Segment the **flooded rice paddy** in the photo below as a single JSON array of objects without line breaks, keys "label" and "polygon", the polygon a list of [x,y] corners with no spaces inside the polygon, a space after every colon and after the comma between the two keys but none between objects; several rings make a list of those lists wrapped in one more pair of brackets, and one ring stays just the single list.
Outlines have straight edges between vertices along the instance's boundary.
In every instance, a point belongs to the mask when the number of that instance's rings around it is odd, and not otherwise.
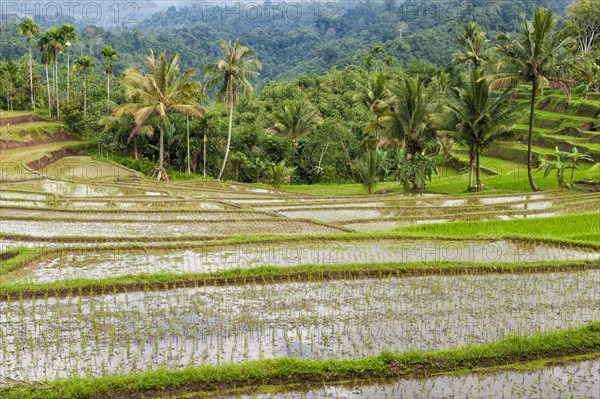
[{"label": "flooded rice paddy", "polygon": [[235,210],[223,211],[219,210],[209,211],[155,211],[137,212],[123,210],[115,211],[97,211],[93,212],[81,211],[70,211],[16,208],[1,208],[0,212],[4,218],[29,218],[52,219],[68,220],[72,219],[83,220],[114,220],[112,221],[127,220],[160,221],[163,220],[203,220],[246,219],[271,218],[277,217],[277,215],[262,212],[247,210]]},{"label": "flooded rice paddy", "polygon": [[332,385],[266,394],[243,394],[225,397],[225,399],[391,399],[399,398],[412,399],[462,398],[466,399],[497,398],[537,399],[542,398],[597,398],[600,391],[600,359],[550,366],[539,369],[525,371],[515,370],[507,370],[485,373],[472,373],[460,375],[447,375],[424,379],[405,379],[392,382],[384,381],[377,383],[363,384],[359,382],[340,385]]},{"label": "flooded rice paddy", "polygon": [[258,285],[165,289],[160,291],[96,294],[57,298],[48,295],[31,300],[0,301],[0,374],[26,380],[70,376],[76,373],[96,376],[160,368],[180,368],[190,364],[221,364],[273,357],[330,358],[347,359],[377,355],[383,351],[437,350],[469,344],[493,342],[512,334],[524,335],[580,325],[600,318],[600,290],[600,270],[573,273],[485,276],[440,276]]},{"label": "flooded rice paddy", "polygon": [[5,220],[0,220],[0,233],[7,234],[22,234],[40,237],[176,237],[219,235],[264,234],[274,233],[285,234],[323,234],[341,232],[338,228],[303,221],[275,219],[269,220],[249,220],[234,222],[222,221],[200,221],[193,223],[170,222],[156,223],[139,221],[125,222],[114,221],[109,223],[88,221],[56,221],[48,222],[33,220]]},{"label": "flooded rice paddy", "polygon": [[502,240],[492,241],[471,241],[467,240],[453,241],[426,241],[390,240],[355,241],[280,242],[232,245],[215,245],[190,249],[133,251],[103,251],[99,250],[83,251],[65,248],[62,254],[51,254],[46,258],[20,268],[0,277],[0,281],[24,281],[43,282],[83,278],[104,278],[110,276],[162,273],[208,273],[240,268],[244,269],[262,266],[295,266],[307,264],[336,264],[382,262],[506,262],[523,263],[550,260],[576,261],[600,259],[600,251],[558,245],[536,244]]}]

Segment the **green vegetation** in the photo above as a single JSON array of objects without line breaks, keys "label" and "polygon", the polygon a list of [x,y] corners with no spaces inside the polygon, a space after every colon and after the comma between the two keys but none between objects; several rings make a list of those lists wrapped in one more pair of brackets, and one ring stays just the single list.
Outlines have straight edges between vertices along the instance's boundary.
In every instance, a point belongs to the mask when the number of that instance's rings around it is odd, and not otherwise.
[{"label": "green vegetation", "polygon": [[13,140],[26,142],[38,139],[42,139],[50,137],[56,133],[66,128],[65,123],[55,122],[30,122],[21,124],[4,126],[5,127],[0,127],[0,139],[7,140]]},{"label": "green vegetation", "polygon": [[431,225],[414,226],[397,228],[397,231],[405,234],[442,237],[524,237],[538,239],[552,239],[564,241],[596,243],[600,242],[600,216],[597,212],[587,214],[540,218],[503,221],[498,220],[486,221],[460,222]]},{"label": "green vegetation", "polygon": [[[17,299],[25,297],[82,295],[93,293],[129,292],[140,291],[161,290],[169,286],[174,287],[231,286],[253,284],[270,284],[280,282],[310,282],[345,279],[354,279],[429,276],[446,276],[498,274],[568,272],[599,269],[595,261],[581,261],[509,263],[493,262],[489,263],[439,261],[441,262],[363,263],[288,266],[262,266],[249,269],[235,269],[218,272],[206,273],[159,273],[132,275],[94,279],[74,279],[45,283],[0,283],[0,299],[10,298]],[[19,256],[0,263],[0,275],[15,270],[25,263],[44,259],[44,253],[30,250],[20,249]],[[107,250],[107,255],[113,255]]]},{"label": "green vegetation", "polygon": [[197,391],[220,391],[241,385],[259,385],[305,381],[342,381],[363,376],[372,378],[415,377],[425,373],[432,375],[476,368],[509,364],[517,360],[524,361],[543,358],[558,353],[571,355],[588,351],[597,351],[600,347],[600,322],[594,322],[579,328],[529,336],[515,336],[490,344],[469,346],[445,351],[429,352],[384,353],[379,356],[356,360],[335,360],[319,361],[304,359],[279,359],[250,362],[239,365],[190,367],[179,371],[161,370],[123,376],[113,376],[94,379],[81,377],[45,382],[50,385],[31,388],[16,388],[2,392],[7,399],[64,398],[93,398],[99,395],[117,395],[154,393],[193,385]]},{"label": "green vegetation", "polygon": [[[137,33],[129,30],[116,34],[66,24],[48,28],[43,34],[33,20],[25,20],[20,30],[27,40],[19,40],[26,59],[17,61],[18,48],[8,50],[0,43],[0,54],[11,54],[1,75],[8,88],[7,97],[0,100],[8,108],[44,108],[89,143],[87,150],[113,157],[128,166],[134,163],[152,164],[156,175],[191,179],[179,172],[252,183],[267,182],[271,166],[284,160],[293,170],[291,184],[350,183],[362,180],[356,164],[377,145],[383,162],[377,183],[392,181],[411,191],[433,189],[437,170],[450,167],[460,174],[469,172],[468,189],[486,190],[491,186],[482,181],[473,185],[477,168],[485,174],[492,170],[480,155],[514,162],[512,170],[526,164],[531,185],[535,168],[553,156],[548,150],[570,151],[573,146],[598,161],[600,153],[594,140],[598,105],[587,97],[596,87],[588,82],[594,70],[596,38],[580,34],[572,27],[586,23],[579,17],[589,4],[574,2],[560,32],[554,29],[560,17],[546,9],[535,9],[516,31],[519,36],[496,35],[498,31],[515,32],[515,25],[506,23],[495,8],[478,17],[478,21],[437,21],[405,21],[407,8],[391,2],[369,6],[362,4],[340,5],[338,17],[322,19],[298,33],[297,28],[309,23],[305,16],[282,28],[277,35],[264,34],[263,20],[238,25],[205,23],[216,31],[177,31],[199,47],[208,46],[211,50],[196,58],[197,47],[187,45],[177,56],[190,83],[186,101],[202,109],[191,118],[181,109],[170,107],[160,116],[136,114],[144,124],[122,111],[128,102],[134,103],[130,78],[122,79],[141,66],[142,53],[156,45],[145,45]],[[465,142],[461,129],[470,117],[463,113],[463,125],[452,119],[459,109],[446,107],[449,94],[461,92],[464,102],[469,79],[466,69],[479,72],[478,84],[488,87],[511,85],[507,93],[492,92],[486,105],[470,115],[472,123],[478,115],[487,117],[470,130],[492,132],[475,147]],[[541,62],[543,56],[535,52],[536,91],[518,66],[527,64],[528,50],[523,45],[530,34],[543,41],[534,45],[556,53],[551,64]],[[186,7],[159,14],[139,25],[140,32],[159,25],[170,26],[168,19],[191,25],[200,8]],[[309,66],[310,75],[292,73],[287,81],[271,79],[282,71],[274,66],[291,61]],[[300,53],[272,56],[290,45],[269,46],[262,40],[283,40],[290,33],[302,42]],[[180,49],[181,42],[160,29],[154,44],[174,50]],[[328,61],[304,47],[315,38],[323,39],[319,53],[341,46]],[[82,55],[87,65],[80,74],[71,75],[71,51]],[[218,52],[216,32],[225,27],[243,40],[221,40]],[[425,37],[431,45],[449,42],[445,55],[423,49]],[[511,140],[510,131],[526,136],[527,149]],[[365,43],[364,32],[381,35],[382,43]],[[519,1],[508,8],[529,14],[533,11]],[[204,92],[200,92],[201,82],[193,76],[192,70],[204,70]],[[30,67],[28,45],[36,47]],[[8,20],[8,36],[18,32]],[[315,66],[303,58],[311,52]],[[346,25],[345,18],[351,18],[353,27]],[[502,151],[519,146],[519,151]],[[175,104],[171,98],[161,104]],[[521,124],[513,125],[518,114]],[[560,93],[556,88],[573,89]],[[519,110],[529,104],[529,112]],[[109,45],[99,48],[100,40]],[[533,34],[544,29],[545,35]]]},{"label": "green vegetation", "polygon": [[[600,352],[600,311],[597,306],[600,244],[600,158],[600,62],[597,0],[574,0],[565,10],[565,2],[515,1],[501,7],[458,4],[449,12],[410,14],[413,3],[387,0],[380,2],[297,3],[319,8],[293,18],[277,4],[268,1],[269,21],[205,17],[203,5],[173,6],[133,26],[103,27],[74,23],[57,26],[10,14],[2,23],[0,46],[0,150],[0,396],[4,398],[197,397],[303,388],[313,384],[392,378],[435,380],[438,375],[465,374],[467,379],[488,377],[473,372],[541,367],[557,359],[598,359]],[[570,387],[561,380],[539,389]]]}]

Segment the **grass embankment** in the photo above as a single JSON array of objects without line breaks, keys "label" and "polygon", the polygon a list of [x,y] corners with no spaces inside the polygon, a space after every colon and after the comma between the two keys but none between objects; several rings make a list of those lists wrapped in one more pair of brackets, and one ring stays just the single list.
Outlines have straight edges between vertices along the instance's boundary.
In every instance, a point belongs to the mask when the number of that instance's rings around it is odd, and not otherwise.
[{"label": "grass embankment", "polygon": [[43,139],[53,135],[57,132],[63,129],[67,129],[65,124],[58,122],[43,122],[40,121],[36,122],[32,122],[24,123],[2,127],[0,129],[0,138],[7,140],[12,140],[25,142],[34,140]]},{"label": "grass embankment", "polygon": [[0,252],[0,275],[5,273],[13,269],[18,267],[25,262],[31,261],[35,255],[39,254],[38,250],[34,248],[19,247],[6,251]]},{"label": "grass embankment", "polygon": [[431,237],[494,237],[498,238],[509,237],[520,237],[524,238],[556,240],[566,242],[587,243],[596,244],[600,243],[600,212],[578,214],[554,217],[500,221],[496,220],[459,222],[401,227],[395,230],[404,234]]},{"label": "grass embankment", "polygon": [[[0,284],[0,300],[35,297],[99,294],[109,294],[117,292],[147,291],[191,287],[284,283],[289,282],[310,282],[330,280],[426,276],[444,275],[449,276],[528,273],[568,272],[600,269],[600,262],[593,260],[540,261],[504,262],[473,262],[436,260],[438,261],[325,263],[288,266],[279,266],[267,265],[249,268],[238,268],[213,272],[199,272],[177,273],[169,272],[133,274],[92,279],[82,278],[42,283],[6,281]],[[151,248],[156,255],[172,249],[180,249],[186,246],[167,246],[152,248],[131,244],[127,246],[90,249],[72,248],[61,249],[43,248],[22,248],[19,257],[0,262],[0,275],[16,271],[23,266],[54,255],[82,253],[86,251],[104,251],[109,256],[123,254],[136,250],[146,252]],[[218,249],[224,243],[216,243]],[[210,249],[211,243],[204,247]]]},{"label": "grass embankment", "polygon": [[498,366],[547,358],[571,356],[600,351],[600,322],[593,322],[581,327],[527,336],[513,336],[491,344],[465,346],[461,348],[431,352],[420,351],[400,353],[384,353],[376,357],[348,360],[314,360],[290,358],[272,359],[220,366],[210,366],[190,367],[176,371],[160,370],[97,378],[76,377],[48,382],[51,387],[45,385],[8,387],[0,390],[4,399],[105,398],[141,398],[150,395],[165,396],[193,392],[221,392],[240,386],[278,385],[308,382],[332,382],[353,379],[394,378],[410,378],[428,376],[444,373],[465,371],[477,368]]},{"label": "grass embankment", "polygon": [[31,114],[30,112],[26,111],[16,111],[0,110],[0,118],[16,117],[19,116],[27,115]]},{"label": "grass embankment", "polygon": [[[481,180],[485,187],[484,191],[476,194],[483,195],[510,193],[532,193],[528,180],[526,165],[491,157],[481,156],[481,167],[491,171],[496,175],[482,175]],[[459,174],[449,169],[445,168],[438,176],[432,176],[432,181],[427,184],[427,193],[457,194],[470,196],[474,194],[466,191],[468,184],[468,173]],[[282,186],[281,189],[290,192],[326,196],[354,195],[367,194],[363,186],[358,183],[332,184],[296,185]],[[593,165],[584,164],[579,165],[574,175],[574,180],[598,180],[600,175],[600,162]],[[543,190],[557,190],[556,174],[551,174],[544,179],[542,170],[536,170],[534,174],[536,183]],[[403,189],[399,182],[392,181],[380,182],[375,186],[374,193],[387,192],[402,192]],[[464,162],[468,162],[468,156],[461,154],[455,154],[456,158]],[[266,185],[257,185],[259,187],[266,187]]]}]

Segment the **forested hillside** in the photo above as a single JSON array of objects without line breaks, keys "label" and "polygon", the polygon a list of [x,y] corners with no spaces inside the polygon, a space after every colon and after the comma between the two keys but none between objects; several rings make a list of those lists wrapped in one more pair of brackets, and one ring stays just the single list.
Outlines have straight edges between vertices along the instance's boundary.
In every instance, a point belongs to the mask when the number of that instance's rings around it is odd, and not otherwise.
[{"label": "forested hillside", "polygon": [[[177,8],[173,6],[132,27],[108,28],[63,24],[46,28],[30,19],[5,23],[0,50],[7,61],[0,62],[1,107],[10,111],[33,110],[64,123],[64,127],[84,138],[84,151],[115,160],[132,169],[160,176],[183,173],[248,182],[289,182],[302,183],[362,181],[369,191],[385,180],[400,182],[405,190],[424,190],[434,175],[468,174],[467,189],[482,189],[481,175],[501,175],[526,165],[531,183],[540,168],[558,168],[559,186],[565,186],[565,159],[591,164],[600,160],[597,138],[598,96],[600,72],[596,30],[600,20],[597,0],[577,0],[564,11],[562,1],[553,4],[557,12],[525,2],[464,2],[452,5],[432,2],[264,3],[260,6],[232,2],[224,9],[208,3]],[[5,128],[7,136],[18,137],[18,133]]]},{"label": "forested hillside", "polygon": [[[413,58],[431,62],[443,68],[450,62],[457,47],[454,37],[458,34],[461,24],[474,19],[493,37],[498,31],[515,31],[521,14],[531,15],[532,4],[530,0],[506,1],[502,0],[482,1],[478,0],[454,2],[438,1],[387,1],[299,2],[229,3],[199,2],[193,5],[172,6],[166,11],[157,13],[137,24],[131,22],[143,16],[147,3],[134,2],[140,10],[122,10],[118,17],[121,25],[104,28],[101,23],[87,24],[80,18],[76,21],[82,40],[73,44],[73,54],[85,54],[100,59],[98,51],[109,44],[121,53],[115,67],[118,72],[131,65],[142,65],[144,53],[150,48],[185,54],[181,61],[183,68],[200,68],[219,54],[218,40],[240,38],[259,54],[264,67],[259,79],[291,79],[299,73],[319,74],[333,66],[372,65],[370,49],[378,43],[395,62],[404,63]],[[0,41],[0,60],[17,59],[27,54],[27,44],[18,39],[17,18],[7,18],[3,25]],[[535,1],[562,14],[567,1]],[[40,26],[44,28],[66,22],[67,11],[65,7],[63,19],[50,23],[41,17]],[[107,6],[100,9],[108,19],[115,18],[114,10]]]}]

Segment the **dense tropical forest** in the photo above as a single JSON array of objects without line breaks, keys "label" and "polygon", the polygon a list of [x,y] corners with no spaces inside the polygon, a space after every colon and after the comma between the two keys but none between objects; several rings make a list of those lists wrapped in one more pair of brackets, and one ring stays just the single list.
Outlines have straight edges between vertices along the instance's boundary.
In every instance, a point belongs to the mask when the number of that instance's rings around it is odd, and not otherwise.
[{"label": "dense tropical forest", "polygon": [[451,9],[433,8],[433,3],[388,2],[328,3],[316,12],[300,12],[293,18],[269,2],[261,5],[273,14],[243,14],[214,18],[202,4],[168,8],[135,25],[107,28],[64,23],[53,27],[42,21],[10,19],[4,23],[0,46],[0,79],[2,83],[1,108],[11,111],[32,110],[54,119],[85,139],[86,150],[161,179],[196,175],[247,182],[268,182],[277,187],[286,182],[316,183],[361,181],[369,193],[378,181],[396,180],[407,190],[424,190],[431,176],[448,169],[469,172],[468,189],[482,190],[480,155],[506,139],[521,139],[529,145],[526,156],[532,188],[537,189],[533,174],[541,166],[557,171],[559,187],[573,185],[562,176],[561,164],[575,164],[594,156],[571,148],[557,150],[556,160],[545,162],[531,148],[536,140],[535,113],[542,93],[557,93],[585,101],[597,101],[600,75],[598,43],[599,5],[597,0],[552,3],[553,9],[537,8],[528,2],[464,3]]}]

